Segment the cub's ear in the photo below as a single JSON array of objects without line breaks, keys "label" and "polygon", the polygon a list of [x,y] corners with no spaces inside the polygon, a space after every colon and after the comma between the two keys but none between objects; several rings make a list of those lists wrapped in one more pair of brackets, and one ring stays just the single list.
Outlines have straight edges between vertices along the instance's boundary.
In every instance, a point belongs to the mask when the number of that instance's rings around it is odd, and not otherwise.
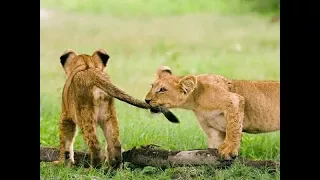
[{"label": "cub's ear", "polygon": [[100,50],[95,51],[92,56],[95,58],[99,59],[99,61],[100,59],[102,63],[105,67],[107,64],[108,60],[110,57],[107,52],[103,49],[98,49]]},{"label": "cub's ear", "polygon": [[194,90],[197,85],[197,80],[195,76],[193,75],[188,75],[190,76],[186,76],[180,79],[179,84],[179,85],[181,89],[184,93],[184,94],[188,95],[189,94]]},{"label": "cub's ear", "polygon": [[60,57],[60,62],[63,67],[64,67],[66,62],[67,62],[68,59],[71,59],[78,55],[74,50],[70,49],[66,50]]},{"label": "cub's ear", "polygon": [[165,76],[172,75],[171,69],[167,66],[160,66],[157,71],[157,78],[160,78]]}]

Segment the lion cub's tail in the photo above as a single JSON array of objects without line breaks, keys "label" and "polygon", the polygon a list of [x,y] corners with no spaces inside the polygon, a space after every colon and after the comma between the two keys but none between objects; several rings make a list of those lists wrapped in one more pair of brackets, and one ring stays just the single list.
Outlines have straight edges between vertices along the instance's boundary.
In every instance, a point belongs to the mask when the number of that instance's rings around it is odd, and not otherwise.
[{"label": "lion cub's tail", "polygon": [[122,101],[137,107],[147,109],[153,109],[153,108],[163,113],[167,119],[171,122],[175,123],[179,123],[179,121],[177,117],[165,107],[153,107],[150,105],[140,100],[134,98],[115,86],[110,81],[103,72],[101,72],[94,70],[90,70],[92,73],[92,82],[94,82],[97,87],[109,94],[109,95]]}]

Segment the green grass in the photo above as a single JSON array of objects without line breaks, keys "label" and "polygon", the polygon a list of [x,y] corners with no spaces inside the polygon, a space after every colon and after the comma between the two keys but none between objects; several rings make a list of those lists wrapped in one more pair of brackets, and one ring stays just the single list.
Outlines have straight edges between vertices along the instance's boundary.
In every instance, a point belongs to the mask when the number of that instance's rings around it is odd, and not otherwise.
[{"label": "green grass", "polygon": [[[171,16],[161,16],[155,12],[156,16],[110,16],[110,14],[92,14],[52,11],[48,20],[41,20],[40,31],[41,38],[40,43],[40,140],[43,146],[49,146],[58,147],[58,121],[61,109],[61,93],[65,78],[63,70],[59,62],[59,57],[62,52],[69,48],[75,49],[77,52],[90,54],[97,49],[104,48],[109,52],[110,56],[107,71],[116,85],[131,95],[142,100],[145,96],[155,76],[156,69],[161,65],[168,65],[172,70],[174,74],[203,73],[213,73],[223,75],[231,79],[280,80],[280,24],[271,24],[263,17],[249,15],[235,16],[223,15],[207,12],[195,14],[187,14]],[[122,145],[126,149],[141,145],[156,144],[168,149],[183,150],[207,147],[206,137],[200,128],[192,112],[178,109],[173,110],[182,123],[178,124],[171,124],[162,115],[154,116],[150,115],[148,111],[136,108],[117,100],[116,108],[120,126],[120,137]],[[179,168],[163,170],[150,167],[135,170],[125,169],[116,173],[113,179],[168,179],[173,178],[180,179],[220,179],[279,179],[280,174],[279,170],[275,175],[268,174],[266,170],[259,170],[235,164],[230,170],[215,170],[209,167]],[[280,160],[280,145],[279,132],[256,135],[245,134],[242,141],[240,155],[254,159],[265,159]],[[64,168],[54,167],[48,163],[40,163],[40,174],[43,179],[108,179],[102,172],[80,168]],[[88,150],[79,132],[75,142],[75,150]],[[105,143],[100,129],[99,136],[101,144]],[[106,4],[113,1],[105,1]]]},{"label": "green grass", "polygon": [[40,170],[40,174],[43,179],[75,179],[80,180],[105,179],[124,180],[131,179],[148,180],[152,179],[157,180],[164,180],[173,179],[180,180],[184,179],[188,180],[192,179],[203,180],[213,179],[222,180],[228,179],[226,180],[253,179],[270,180],[276,179],[280,179],[280,173],[278,172],[274,174],[269,174],[265,168],[265,170],[261,170],[236,164],[227,170],[217,170],[212,167],[208,166],[204,167],[187,167],[189,168],[182,167],[162,170],[158,168],[150,167],[149,166],[142,169],[134,169],[126,168],[113,174],[109,173],[106,173],[102,170],[85,169],[80,167],[71,169],[65,168],[57,168],[50,164],[46,163],[40,163],[41,167]]},{"label": "green grass", "polygon": [[235,14],[252,13],[262,15],[279,14],[280,8],[280,0],[120,0],[122,1],[116,0],[41,0],[40,2],[42,7],[53,7],[57,9],[65,10],[75,12],[102,14],[106,14],[118,16],[163,16],[178,15],[190,13],[209,12],[228,14]]}]

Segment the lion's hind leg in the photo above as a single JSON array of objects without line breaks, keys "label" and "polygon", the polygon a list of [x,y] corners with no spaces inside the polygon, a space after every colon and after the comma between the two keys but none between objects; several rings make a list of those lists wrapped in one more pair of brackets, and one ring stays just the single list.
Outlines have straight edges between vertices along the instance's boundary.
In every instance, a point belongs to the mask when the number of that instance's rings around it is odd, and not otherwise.
[{"label": "lion's hind leg", "polygon": [[97,121],[95,116],[92,112],[92,110],[86,109],[82,109],[80,113],[80,116],[77,117],[77,122],[79,122],[79,126],[83,134],[83,137],[85,141],[89,148],[91,156],[91,166],[94,168],[101,168],[102,166],[103,158],[101,150],[100,143],[97,136]]},{"label": "lion's hind leg", "polygon": [[108,161],[109,166],[116,169],[120,167],[122,161],[121,146],[119,138],[119,128],[118,121],[115,108],[114,106],[114,102],[113,98],[108,101],[108,104],[106,110],[104,114],[99,121],[105,137],[106,141],[107,141],[106,146],[106,161]]},{"label": "lion's hind leg", "polygon": [[60,134],[59,133],[60,143],[60,154],[59,161],[58,161],[53,162],[56,164],[60,164],[64,162],[67,166],[72,166],[74,163],[74,155],[73,144],[75,139],[76,133],[76,124],[70,119],[61,119],[59,126]]}]

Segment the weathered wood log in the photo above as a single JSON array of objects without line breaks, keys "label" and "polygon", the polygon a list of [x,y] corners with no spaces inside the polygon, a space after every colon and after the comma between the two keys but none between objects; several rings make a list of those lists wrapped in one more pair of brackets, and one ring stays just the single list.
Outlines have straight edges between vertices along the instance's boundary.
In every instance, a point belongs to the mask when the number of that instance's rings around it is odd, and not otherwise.
[{"label": "weathered wood log", "polygon": [[[223,161],[219,160],[218,155],[216,150],[210,149],[202,150],[176,151],[170,151],[158,148],[154,148],[156,146],[148,145],[146,146],[142,146],[139,148],[135,147],[129,150],[122,153],[124,162],[129,162],[134,165],[139,167],[150,166],[165,168],[172,167],[190,166],[209,165],[218,168],[225,168],[230,166],[236,161],[248,166],[252,166],[258,168],[267,168],[272,171],[276,170],[280,170],[280,162],[277,162],[269,160],[251,160],[239,157],[234,161]],[[49,162],[58,160],[59,154],[59,150],[56,148],[44,147],[40,147],[40,161]],[[81,165],[85,167],[89,167],[90,157],[89,153],[85,152],[75,151],[74,156],[76,165]]]},{"label": "weathered wood log", "polygon": [[[57,161],[59,158],[59,152],[60,152],[58,148],[46,147],[40,147],[40,162],[50,162]],[[74,155],[75,163],[76,166],[90,167],[90,155],[88,152],[74,151]]]}]

